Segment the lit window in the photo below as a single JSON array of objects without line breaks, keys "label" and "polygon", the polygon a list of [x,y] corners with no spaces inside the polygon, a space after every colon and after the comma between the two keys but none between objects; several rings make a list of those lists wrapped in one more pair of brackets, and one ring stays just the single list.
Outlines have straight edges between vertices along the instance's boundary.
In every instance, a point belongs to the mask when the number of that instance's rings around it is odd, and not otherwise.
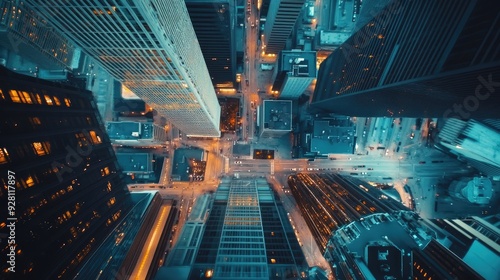
[{"label": "lit window", "polygon": [[28,176],[25,181],[26,185],[29,187],[35,186],[33,185],[35,184],[33,178],[30,176]]},{"label": "lit window", "polygon": [[10,90],[9,92],[11,100],[16,103],[21,103],[21,100],[19,96],[17,91],[15,90]]},{"label": "lit window", "polygon": [[109,193],[112,189],[112,185],[111,182],[108,181],[107,186],[107,190]]},{"label": "lit window", "polygon": [[71,103],[70,99],[66,98],[64,98],[65,105],[68,107],[72,106],[71,105]]},{"label": "lit window", "polygon": [[30,118],[32,124],[37,125],[41,125],[41,122],[39,118],[37,117],[34,117]]},{"label": "lit window", "polygon": [[0,148],[0,164],[2,164],[8,162],[8,153],[6,148]]},{"label": "lit window", "polygon": [[5,100],[5,97],[3,93],[2,89],[0,89],[0,98],[4,100]]},{"label": "lit window", "polygon": [[88,144],[88,140],[83,133],[79,133],[75,134],[75,136],[77,140],[80,147],[85,146],[89,145]]},{"label": "lit window", "polygon": [[89,134],[90,132],[91,139],[93,144],[98,144],[102,143],[100,136],[97,135],[95,131],[90,131]]},{"label": "lit window", "polygon": [[22,91],[22,94],[24,98],[25,103],[24,101],[24,103],[32,104],[33,102],[31,98],[31,96],[28,92],[24,91]]},{"label": "lit window", "polygon": [[41,104],[42,104],[42,100],[40,94],[36,93],[35,95],[36,103]]},{"label": "lit window", "polygon": [[107,203],[108,207],[110,207],[115,204],[115,197],[112,197]]},{"label": "lit window", "polygon": [[50,96],[46,95],[44,95],[45,100],[47,104],[47,105],[52,106],[53,104],[53,102]]},{"label": "lit window", "polygon": [[61,103],[59,99],[55,96],[53,96],[53,99],[56,105],[59,106],[61,105]]},{"label": "lit window", "polygon": [[104,167],[106,168],[101,169],[101,176],[105,176],[110,174],[109,167]]},{"label": "lit window", "polygon": [[50,153],[50,146],[49,142],[45,141],[47,142],[33,142],[32,145],[36,154],[39,156],[41,156],[46,155]]}]

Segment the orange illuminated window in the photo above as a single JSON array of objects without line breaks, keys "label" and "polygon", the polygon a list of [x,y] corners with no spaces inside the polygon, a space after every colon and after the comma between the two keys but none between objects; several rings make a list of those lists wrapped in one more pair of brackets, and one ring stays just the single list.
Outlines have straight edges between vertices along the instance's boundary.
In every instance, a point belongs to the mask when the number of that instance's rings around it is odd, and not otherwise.
[{"label": "orange illuminated window", "polygon": [[75,135],[75,136],[77,140],[80,147],[85,146],[89,145],[88,144],[88,140],[87,139],[83,133],[78,133],[76,134]]},{"label": "orange illuminated window", "polygon": [[35,96],[36,103],[41,104],[42,104],[42,100],[40,94],[36,93]]},{"label": "orange illuminated window", "polygon": [[30,176],[28,176],[25,181],[26,185],[29,187],[35,186],[33,185],[35,184],[33,178]]},{"label": "orange illuminated window", "polygon": [[0,164],[2,164],[8,162],[8,153],[6,148],[0,148]]},{"label": "orange illuminated window", "polygon": [[68,107],[72,106],[71,105],[71,103],[70,99],[66,98],[64,98],[65,105]]},{"label": "orange illuminated window", "polygon": [[32,124],[39,125],[41,125],[41,122],[39,118],[37,117],[32,117],[31,120]]},{"label": "orange illuminated window", "polygon": [[20,103],[22,102],[19,95],[18,96],[18,92],[15,90],[10,90],[9,93],[11,100],[16,103]]},{"label": "orange illuminated window", "polygon": [[90,131],[89,133],[91,137],[92,143],[94,144],[98,144],[102,143],[100,136],[99,137],[95,131]]},{"label": "orange illuminated window", "polygon": [[27,92],[25,91],[20,92],[22,93],[23,97],[25,102],[23,103],[33,104],[33,101],[30,94]]},{"label": "orange illuminated window", "polygon": [[5,97],[3,93],[2,89],[0,89],[0,98],[4,100],[5,100]]},{"label": "orange illuminated window", "polygon": [[115,204],[115,197],[112,197],[107,203],[108,207],[110,207]]},{"label": "orange illuminated window", "polygon": [[109,167],[104,167],[106,168],[101,169],[101,176],[106,176],[110,174],[110,172]]},{"label": "orange illuminated window", "polygon": [[46,95],[44,95],[44,98],[47,104],[48,105],[52,106],[53,104],[53,102],[50,96]]},{"label": "orange illuminated window", "polygon": [[61,103],[59,99],[55,96],[53,96],[53,99],[56,105],[59,106],[61,105]]},{"label": "orange illuminated window", "polygon": [[46,141],[47,142],[34,142],[33,141],[32,146],[35,152],[38,156],[41,156],[46,155],[50,153],[50,143]]}]

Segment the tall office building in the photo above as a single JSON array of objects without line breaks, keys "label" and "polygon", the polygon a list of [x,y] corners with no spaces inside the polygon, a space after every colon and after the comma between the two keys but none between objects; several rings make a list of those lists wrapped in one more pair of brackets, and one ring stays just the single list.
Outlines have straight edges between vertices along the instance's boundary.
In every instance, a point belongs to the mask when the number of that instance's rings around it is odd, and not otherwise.
[{"label": "tall office building", "polygon": [[236,79],[236,25],[236,10],[235,1],[223,0],[185,0],[188,11],[210,75],[214,87],[219,88],[234,88]]},{"label": "tall office building", "polygon": [[300,173],[289,177],[288,184],[302,214],[318,246],[322,252],[325,252],[331,233],[346,225],[363,217],[373,214],[407,210],[402,204],[385,196],[381,191],[355,178],[348,176],[342,176],[335,174],[306,174]]},{"label": "tall office building", "polygon": [[[6,256],[14,263],[1,262],[1,279],[64,279],[73,278],[79,269],[108,237],[133,207],[130,195],[123,182],[115,156],[99,115],[91,92],[18,74],[0,66],[0,162],[1,178],[0,199],[4,208],[0,213],[0,234],[2,241],[2,259]],[[15,272],[8,271],[13,266]]]},{"label": "tall office building", "polygon": [[475,1],[459,2],[447,0],[430,2],[422,1],[392,1],[370,21],[354,34],[325,60],[321,65],[311,106],[319,110],[353,116],[426,117],[438,117],[466,119],[471,118],[500,117],[498,107],[500,96],[497,92],[500,78],[500,54],[498,47],[500,43],[499,14],[490,7],[495,6],[495,1]]},{"label": "tall office building", "polygon": [[176,266],[192,265],[189,275],[179,275],[178,279],[205,279],[213,277],[213,279],[298,279],[307,269],[306,261],[283,206],[274,193],[265,179],[244,178],[240,179],[223,178],[221,183],[209,203],[205,197],[199,200],[210,211],[207,219],[207,209],[200,209],[197,205],[190,216],[189,226],[182,232],[181,241],[170,257],[169,266],[165,272],[171,271]]},{"label": "tall office building", "polygon": [[275,1],[270,1],[269,8],[267,14],[264,31],[264,38],[265,52],[269,54],[277,54],[282,50],[283,50],[301,11],[306,0],[277,0]]},{"label": "tall office building", "polygon": [[[479,218],[459,220],[439,220],[431,221],[423,219],[379,190],[356,178],[334,174],[299,174],[288,177],[288,183],[307,224],[324,255],[331,265],[336,279],[496,279],[497,274],[493,268],[498,266],[500,259],[498,242],[499,238],[498,229]],[[492,220],[498,223],[498,215]]]},{"label": "tall office building", "polygon": [[490,119],[486,119],[482,121],[470,120],[465,121],[458,119],[453,118],[446,120],[438,135],[438,140],[437,147],[456,156],[474,166],[484,174],[488,176],[500,176],[500,156],[498,153],[500,146],[500,121]]},{"label": "tall office building", "polygon": [[220,107],[199,45],[185,5],[184,0],[165,1],[153,0],[129,1],[107,0],[84,4],[79,1],[70,2],[61,0],[50,1],[31,0],[27,2],[49,22],[103,66],[113,77],[117,79],[188,136],[219,137]]},{"label": "tall office building", "polygon": [[274,80],[273,84],[272,91],[279,91],[279,99],[296,99],[300,97],[309,86],[316,78],[316,52],[308,51],[281,51],[278,58],[277,65],[272,80]]}]

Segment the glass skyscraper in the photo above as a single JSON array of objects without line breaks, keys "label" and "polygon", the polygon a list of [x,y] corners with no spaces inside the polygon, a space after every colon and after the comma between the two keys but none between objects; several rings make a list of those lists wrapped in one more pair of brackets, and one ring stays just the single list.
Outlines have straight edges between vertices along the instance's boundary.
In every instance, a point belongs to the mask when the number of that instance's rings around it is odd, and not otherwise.
[{"label": "glass skyscraper", "polygon": [[1,254],[14,261],[15,273],[8,272],[12,264],[2,261],[0,278],[33,279],[48,279],[71,278],[77,273],[79,268],[128,213],[133,206],[129,193],[122,179],[110,141],[104,129],[91,92],[14,73],[0,66],[0,154],[0,196],[2,208],[0,218],[0,231],[2,242]]},{"label": "glass skyscraper", "polygon": [[471,118],[500,117],[498,106],[500,99],[497,93],[500,77],[499,31],[498,27],[499,13],[493,9],[495,1],[468,1],[464,2],[448,1],[390,1],[388,5],[329,56],[321,65],[311,106],[318,110],[352,116],[371,117],[379,116],[396,117],[437,117],[466,119]]},{"label": "glass skyscraper", "polygon": [[112,76],[120,81],[160,114],[165,117],[188,136],[211,137],[219,137],[220,107],[198,42],[184,0],[162,1],[128,1],[108,0],[89,3],[80,1],[44,1],[32,0],[27,2],[49,22],[105,68]]}]

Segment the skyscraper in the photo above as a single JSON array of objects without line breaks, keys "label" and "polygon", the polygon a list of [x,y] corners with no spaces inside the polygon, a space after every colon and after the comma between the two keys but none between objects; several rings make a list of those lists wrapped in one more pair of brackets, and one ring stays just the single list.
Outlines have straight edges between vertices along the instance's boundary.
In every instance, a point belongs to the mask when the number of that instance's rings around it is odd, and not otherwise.
[{"label": "skyscraper", "polygon": [[300,174],[289,176],[288,183],[307,224],[324,255],[331,265],[337,279],[494,279],[498,273],[493,268],[498,266],[500,259],[498,242],[498,215],[488,218],[490,223],[478,217],[461,220],[448,220],[444,219],[432,220],[423,219],[400,203],[390,198],[383,192],[356,178],[334,174]]},{"label": "skyscraper", "polygon": [[202,52],[214,87],[219,88],[234,88],[236,75],[236,40],[235,35],[236,25],[236,12],[235,1],[223,0],[185,0],[188,11]]},{"label": "skyscraper", "polygon": [[344,226],[365,216],[403,210],[408,210],[402,204],[385,196],[382,192],[359,180],[353,177],[334,174],[306,174],[300,173],[289,177],[288,182],[293,195],[316,242],[321,251],[325,252],[328,241],[332,233]]},{"label": "skyscraper", "polygon": [[353,116],[426,117],[438,117],[467,119],[472,118],[499,117],[498,105],[500,98],[497,93],[500,77],[500,54],[498,50],[500,30],[496,27],[500,15],[491,9],[494,1],[470,1],[466,2],[446,1],[431,2],[413,1],[391,1],[381,12],[354,34],[325,60],[321,65],[311,106],[319,110]]},{"label": "skyscraper", "polygon": [[[281,202],[275,199],[275,195],[265,179],[234,179],[224,178],[218,188],[214,198],[212,206],[190,274],[189,279],[206,279],[207,274],[217,279],[294,279],[299,278],[305,262],[305,258],[293,231]],[[197,238],[189,243],[197,242]],[[191,259],[192,254],[188,254]]]},{"label": "skyscraper", "polygon": [[91,92],[18,74],[0,66],[0,158],[1,182],[0,195],[2,209],[0,219],[1,247],[2,260],[6,255],[12,263],[1,262],[1,278],[30,279],[45,279],[72,278],[81,266],[129,212],[133,204],[125,185],[109,140],[105,132]]},{"label": "skyscraper", "polygon": [[301,11],[305,2],[304,0],[277,0],[275,1],[270,1],[269,7],[265,24],[264,35],[265,52],[271,54],[277,54],[282,50],[283,50]]},{"label": "skyscraper", "polygon": [[31,0],[27,2],[48,21],[102,65],[112,76],[120,81],[160,114],[164,116],[188,136],[219,137],[220,107],[217,100],[206,65],[185,5],[184,0],[162,1],[128,1],[106,0],[87,5],[77,1],[68,2],[63,0],[49,1]]},{"label": "skyscraper", "polygon": [[306,51],[281,51],[278,58],[277,67],[273,75],[273,84],[272,91],[278,91],[280,99],[296,99],[300,97],[309,86],[316,78],[316,52]]}]

